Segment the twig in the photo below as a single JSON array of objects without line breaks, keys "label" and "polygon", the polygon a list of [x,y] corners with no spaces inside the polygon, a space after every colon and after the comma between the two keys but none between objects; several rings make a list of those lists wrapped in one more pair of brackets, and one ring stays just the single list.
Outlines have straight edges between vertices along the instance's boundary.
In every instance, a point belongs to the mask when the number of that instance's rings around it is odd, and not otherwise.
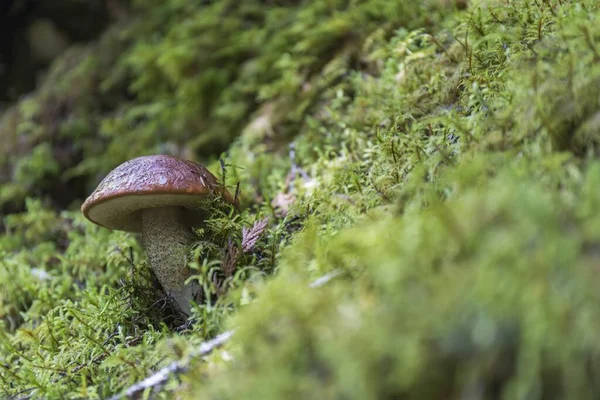
[{"label": "twig", "polygon": [[[109,398],[108,400],[117,400],[125,398],[131,398],[138,393],[146,389],[159,387],[166,383],[171,375],[185,372],[188,368],[191,360],[200,357],[210,354],[215,349],[221,346],[229,341],[235,332],[235,328],[221,334],[211,340],[201,343],[199,347],[193,351],[185,358],[171,363],[156,372],[143,380],[129,387],[126,391]],[[342,274],[342,270],[336,269],[310,283],[308,288],[316,288],[322,286]]]},{"label": "twig", "polygon": [[227,342],[234,335],[234,330],[230,330],[221,334],[209,341],[201,343],[199,347],[194,351],[185,359],[174,362],[159,370],[145,379],[137,383],[130,387],[123,393],[113,396],[108,400],[115,400],[132,397],[137,393],[146,389],[156,387],[165,383],[171,374],[185,372],[188,367],[190,359],[207,355],[211,353],[215,349]]},{"label": "twig", "polygon": [[309,284],[309,288],[316,288],[322,286],[327,283],[331,280],[341,275],[343,271],[339,269],[335,269],[329,273],[317,279]]}]

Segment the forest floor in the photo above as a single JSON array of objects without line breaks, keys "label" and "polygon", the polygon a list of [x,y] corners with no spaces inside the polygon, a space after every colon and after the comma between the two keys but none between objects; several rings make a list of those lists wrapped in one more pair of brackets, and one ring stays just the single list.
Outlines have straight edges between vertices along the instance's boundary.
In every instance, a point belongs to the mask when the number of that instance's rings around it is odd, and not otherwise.
[{"label": "forest floor", "polygon": [[[0,210],[3,214],[0,244],[0,398],[101,399],[119,395],[190,399],[370,399],[597,398],[600,394],[600,161],[600,7],[595,0],[410,1],[366,0],[303,1],[225,0],[209,2],[138,0],[94,42],[72,46],[56,60],[36,90],[0,113]],[[160,152],[202,162],[234,193],[239,183],[240,212],[216,207],[191,250],[189,266],[206,293],[188,322],[175,318],[150,273],[138,236],[93,225],[80,214],[79,205],[108,171],[132,157]]]}]

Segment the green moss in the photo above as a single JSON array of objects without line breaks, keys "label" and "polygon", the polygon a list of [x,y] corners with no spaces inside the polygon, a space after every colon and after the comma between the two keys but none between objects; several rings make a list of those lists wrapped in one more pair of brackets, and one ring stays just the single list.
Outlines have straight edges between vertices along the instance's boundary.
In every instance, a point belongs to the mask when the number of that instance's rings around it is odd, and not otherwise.
[{"label": "green moss", "polygon": [[[317,183],[303,182],[311,191],[297,190],[304,199],[296,212],[311,208],[310,227],[284,252],[279,275],[259,294],[257,302],[240,312],[232,324],[239,327],[230,350],[235,360],[216,370],[200,362],[190,377],[188,396],[203,390],[207,398],[302,398],[311,396],[333,398],[435,398],[476,393],[481,397],[594,398],[598,347],[594,335],[599,321],[595,273],[597,233],[585,225],[598,225],[589,205],[597,196],[598,165],[587,166],[596,150],[592,134],[578,141],[578,125],[590,126],[590,116],[597,112],[594,55],[584,34],[569,34],[571,28],[591,32],[599,14],[580,4],[566,5],[559,10],[516,3],[473,9],[468,19],[436,34],[400,31],[373,54],[386,55],[378,75],[357,74],[334,92],[319,114],[307,121],[306,132],[295,140],[302,165]],[[559,95],[570,63],[559,49],[565,47],[581,62],[572,73],[582,85],[574,94]],[[346,278],[313,292],[306,289],[308,281],[335,268],[346,271]],[[538,69],[544,71],[546,91],[538,93],[533,86]],[[563,112],[558,104],[572,102],[573,112]]]},{"label": "green moss", "polygon": [[[597,392],[595,370],[585,370],[598,362],[600,351],[595,333],[600,326],[599,297],[595,282],[597,257],[588,251],[590,243],[597,245],[600,237],[583,226],[598,224],[598,217],[583,216],[575,203],[565,202],[562,195],[547,192],[541,185],[508,168],[497,177],[483,185],[468,189],[452,200],[398,218],[362,223],[333,237],[314,242],[310,231],[289,249],[281,262],[287,267],[233,323],[239,327],[232,347],[234,360],[225,371],[206,380],[193,380],[189,396],[202,388],[214,398],[300,398],[313,395],[330,398],[437,398],[476,390],[485,397],[558,396],[570,398],[593,398]],[[321,271],[336,268],[346,272],[342,278],[314,291],[307,289],[307,264]],[[584,204],[593,201],[588,188],[598,185],[600,167],[597,163],[572,195]]]},{"label": "green moss", "polygon": [[[94,46],[73,50],[55,65],[38,93],[4,114],[0,126],[12,149],[21,138],[32,150],[25,159],[15,154],[1,167],[8,171],[0,196],[6,202],[31,197],[24,212],[4,217],[7,233],[0,237],[0,280],[7,283],[0,295],[0,387],[6,397],[29,392],[36,397],[103,398],[118,392],[164,365],[189,353],[199,342],[231,327],[238,327],[233,340],[225,349],[193,362],[189,370],[165,384],[158,397],[207,398],[428,398],[477,396],[487,398],[597,398],[599,301],[595,283],[600,233],[597,149],[598,135],[598,53],[600,11],[594,1],[567,2],[493,1],[465,6],[464,2],[317,1],[313,2],[209,2],[196,5],[173,0],[166,2],[133,2],[136,18],[126,26],[112,29]],[[133,236],[92,226],[76,211],[54,211],[52,185],[62,181],[80,190],[73,200],[116,163],[148,151],[204,158],[232,190],[240,182],[243,213],[215,206],[190,255],[190,265],[206,296],[187,325],[173,319],[146,267],[142,251]],[[244,229],[267,217],[270,224],[250,250],[244,251]],[[310,281],[336,269],[342,274],[321,288],[308,289]],[[216,159],[223,149],[225,168]]]},{"label": "green moss", "polygon": [[[120,163],[136,156],[152,153],[165,153],[193,158],[209,159],[228,148],[232,141],[264,105],[272,109],[270,124],[278,126],[278,142],[285,142],[296,134],[302,120],[314,109],[318,96],[347,73],[358,62],[357,57],[366,38],[376,29],[385,36],[401,25],[418,26],[424,19],[430,24],[452,10],[443,1],[432,0],[418,6],[402,2],[391,3],[383,0],[318,2],[307,5],[291,2],[269,4],[259,1],[243,2],[223,0],[217,2],[190,4],[176,1],[162,2],[133,2],[131,14],[136,16],[127,24],[109,29],[98,42],[82,48],[73,48],[53,64],[44,82],[32,97],[21,104],[28,109],[0,131],[0,137],[11,135],[15,124],[28,144],[14,154],[3,152],[13,164],[39,142],[50,143],[54,154],[60,161],[61,173],[48,178],[53,182],[61,181],[67,186],[71,197],[63,204],[81,197],[97,182],[97,178]],[[28,189],[27,183],[11,175],[15,189],[0,197],[5,202],[22,202]],[[42,190],[43,195],[55,196],[50,190]]]}]

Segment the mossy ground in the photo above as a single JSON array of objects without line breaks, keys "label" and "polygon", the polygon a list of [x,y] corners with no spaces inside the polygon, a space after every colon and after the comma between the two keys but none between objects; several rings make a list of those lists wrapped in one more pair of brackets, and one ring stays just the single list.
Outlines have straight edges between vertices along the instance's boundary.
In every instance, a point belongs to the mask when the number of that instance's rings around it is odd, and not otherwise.
[{"label": "mossy ground", "polygon": [[[98,43],[66,54],[54,67],[57,72],[31,97],[5,113],[0,124],[2,137],[27,138],[33,151],[23,160],[6,159],[12,180],[0,189],[0,200],[18,210],[26,197],[26,210],[3,217],[6,233],[0,237],[0,361],[0,387],[4,397],[71,398],[106,398],[193,350],[201,341],[236,326],[232,341],[170,380],[155,396],[159,398],[412,398],[597,398],[600,392],[600,293],[597,289],[600,260],[600,163],[597,158],[600,133],[600,9],[595,1],[388,2],[383,0],[294,2],[222,1],[193,5],[183,0],[134,2],[131,22],[111,29]],[[240,181],[242,214],[220,208],[200,235],[190,264],[209,295],[188,324],[173,319],[156,289],[135,236],[101,229],[85,221],[76,208],[81,198],[103,173],[129,157],[160,151],[201,159],[231,187]],[[243,252],[242,229],[266,218],[270,223],[258,242]],[[73,189],[72,206],[62,210],[51,188],[53,181]],[[309,282],[336,269],[341,274],[320,288],[308,289]]]}]

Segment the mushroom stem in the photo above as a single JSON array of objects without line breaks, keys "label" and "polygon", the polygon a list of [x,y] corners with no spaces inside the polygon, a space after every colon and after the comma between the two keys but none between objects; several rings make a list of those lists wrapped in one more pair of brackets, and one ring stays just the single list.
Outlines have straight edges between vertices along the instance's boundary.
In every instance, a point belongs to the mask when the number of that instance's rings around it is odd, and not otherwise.
[{"label": "mushroom stem", "polygon": [[200,291],[200,287],[196,281],[185,286],[185,281],[190,275],[186,260],[189,249],[193,241],[194,236],[185,220],[183,207],[161,207],[159,208],[150,208],[142,210],[142,243],[146,250],[150,266],[165,291],[176,303],[182,313],[189,315],[191,311],[190,303]]}]

